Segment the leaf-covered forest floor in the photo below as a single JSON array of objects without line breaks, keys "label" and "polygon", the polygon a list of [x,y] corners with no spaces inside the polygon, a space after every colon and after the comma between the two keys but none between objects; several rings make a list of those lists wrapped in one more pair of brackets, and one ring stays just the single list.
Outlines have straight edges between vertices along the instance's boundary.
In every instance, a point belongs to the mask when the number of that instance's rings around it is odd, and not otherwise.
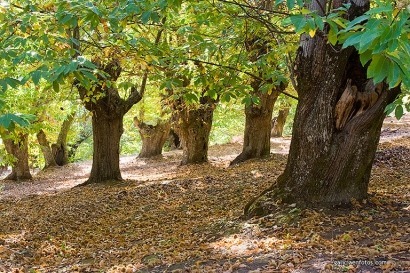
[{"label": "leaf-covered forest floor", "polygon": [[400,122],[389,120],[385,123],[371,178],[369,199],[366,203],[352,202],[352,208],[333,211],[299,209],[293,206],[284,206],[282,211],[259,219],[241,220],[242,209],[249,200],[271,184],[285,167],[289,139],[273,139],[273,154],[265,160],[253,160],[228,169],[228,164],[241,150],[240,144],[235,143],[210,148],[210,164],[179,166],[181,152],[166,153],[162,159],[148,160],[125,157],[121,161],[124,182],[117,184],[92,185],[72,188],[85,180],[90,169],[90,162],[72,164],[65,167],[38,173],[32,182],[0,182],[0,272],[232,272],[409,272],[410,262],[410,124],[405,120]]}]

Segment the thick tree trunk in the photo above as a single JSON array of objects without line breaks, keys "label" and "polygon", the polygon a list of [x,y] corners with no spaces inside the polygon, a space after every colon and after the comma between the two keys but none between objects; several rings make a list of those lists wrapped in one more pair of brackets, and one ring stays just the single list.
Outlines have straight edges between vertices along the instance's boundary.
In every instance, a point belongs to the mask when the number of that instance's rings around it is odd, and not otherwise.
[{"label": "thick tree trunk", "polygon": [[[255,104],[253,103],[245,107],[245,112],[246,118],[245,125],[243,151],[230,163],[233,165],[254,158],[261,158],[270,155],[270,139],[271,123],[273,108],[279,94],[279,90],[275,90],[270,93],[263,93],[258,90],[259,86],[255,87],[255,93],[257,93],[260,100],[260,104]],[[281,85],[278,89],[284,89]]]},{"label": "thick tree trunk", "polygon": [[[297,55],[296,66],[296,73],[298,81],[297,88],[299,99],[293,127],[293,135],[287,164],[284,172],[278,179],[277,183],[249,203],[245,208],[245,214],[249,217],[268,213],[275,208],[275,203],[279,201],[311,206],[323,206],[330,207],[350,203],[352,199],[361,200],[367,197],[368,184],[372,165],[380,135],[380,130],[385,116],[384,111],[387,104],[393,101],[399,92],[399,88],[392,90],[387,90],[387,85],[383,83],[375,86],[372,82],[366,78],[366,68],[362,67],[357,52],[352,48],[335,50],[332,46],[328,45],[326,39],[322,36],[317,35],[313,38],[302,42]],[[355,16],[359,15],[368,8],[368,0],[366,7],[361,0],[359,8],[354,0],[350,9],[356,12]],[[355,17],[350,13],[350,19]]]},{"label": "thick tree trunk", "polygon": [[[93,87],[92,91],[86,89],[77,82],[77,86],[80,96],[84,102],[86,109],[92,112],[93,150],[93,160],[91,173],[89,178],[83,185],[108,181],[118,181],[122,180],[119,164],[120,146],[120,139],[123,132],[123,117],[133,105],[140,101],[142,97],[135,87],[132,87],[129,97],[126,99],[121,98],[116,87],[109,87],[104,84],[104,79],[100,78],[101,82]],[[109,75],[109,80],[113,81],[117,80],[122,70],[119,60],[114,58],[103,64],[95,60],[96,65],[102,70]]]},{"label": "thick tree trunk", "polygon": [[6,150],[9,154],[14,156],[16,160],[13,164],[12,168],[12,172],[4,180],[27,180],[32,178],[29,167],[28,152],[28,134],[18,134],[18,141],[14,141],[6,137],[3,137],[3,142],[5,146]]},{"label": "thick tree trunk", "polygon": [[273,119],[272,122],[271,137],[282,137],[283,133],[284,126],[289,113],[289,108],[285,108],[280,110],[279,111],[278,116]]},{"label": "thick tree trunk", "polygon": [[119,115],[118,116],[112,115],[111,117],[107,117],[104,115],[98,115],[98,113],[93,115],[92,119],[93,135],[93,161],[91,173],[87,183],[96,182],[101,182],[111,180],[122,180],[119,164],[120,150],[120,139],[123,132],[123,116]]},{"label": "thick tree trunk", "polygon": [[58,137],[57,142],[53,144],[51,146],[55,160],[55,161],[59,166],[63,166],[69,163],[69,158],[67,144],[67,137],[71,126],[74,120],[75,114],[74,112],[73,114],[69,115],[64,121],[61,127]]},{"label": "thick tree trunk", "polygon": [[190,110],[189,106],[184,105],[183,109],[178,112],[179,119],[178,120],[178,131],[180,135],[182,143],[183,151],[182,165],[191,164],[195,164],[207,162],[208,158],[208,153],[209,137],[212,125],[213,113],[215,109],[215,101],[208,98],[202,98],[200,106]]},{"label": "thick tree trunk", "polygon": [[163,146],[169,135],[170,131],[170,122],[167,121],[162,123],[158,123],[157,125],[150,125],[139,121],[137,117],[134,117],[134,125],[139,129],[139,133],[141,137],[142,143],[142,148],[139,155],[140,158],[148,158],[158,156],[162,154],[162,150]]},{"label": "thick tree trunk", "polygon": [[37,134],[37,139],[44,157],[45,163],[44,169],[48,169],[46,168],[57,166],[53,152],[49,142],[47,139],[45,132],[42,130],[40,130]]},{"label": "thick tree trunk", "polygon": [[[282,83],[268,92],[260,90],[263,83],[258,79],[254,79],[251,84],[252,88],[252,95],[258,97],[260,102],[259,104],[252,103],[244,108],[246,117],[245,125],[243,151],[229,164],[232,165],[254,158],[260,158],[270,155],[270,139],[271,123],[273,108],[278,96],[286,87],[286,85]],[[266,38],[260,35],[253,37],[252,36],[245,40],[245,47],[248,53],[249,61],[255,63],[261,58],[270,52],[271,48]],[[258,8],[268,9],[272,8],[273,0],[265,0],[263,1],[256,1],[255,4]],[[263,76],[263,68],[259,68],[259,73],[262,78]]]}]

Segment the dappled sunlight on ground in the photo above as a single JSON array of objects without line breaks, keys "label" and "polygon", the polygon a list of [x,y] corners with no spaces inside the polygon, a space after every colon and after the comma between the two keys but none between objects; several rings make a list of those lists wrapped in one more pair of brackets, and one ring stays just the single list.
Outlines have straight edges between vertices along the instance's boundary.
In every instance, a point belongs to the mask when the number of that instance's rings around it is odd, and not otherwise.
[{"label": "dappled sunlight on ground", "polygon": [[272,184],[285,167],[286,155],[276,154],[262,160],[253,160],[228,168],[226,158],[235,156],[242,149],[239,144],[211,147],[210,154],[210,163],[180,167],[181,151],[166,153],[157,159],[143,159],[130,156],[121,159],[121,167],[125,181],[121,183],[70,188],[86,180],[92,162],[77,163],[36,174],[32,182],[1,182],[3,189],[0,194],[0,272],[10,272],[13,267],[25,272],[134,272],[149,273],[172,272],[225,273],[266,272],[364,272],[393,272],[409,268],[410,230],[410,184],[410,137],[384,143],[379,146],[370,184],[371,197],[366,203],[354,202],[351,210],[326,211],[296,208],[293,204],[284,206],[277,212],[258,219],[242,220],[243,206],[253,197]]}]

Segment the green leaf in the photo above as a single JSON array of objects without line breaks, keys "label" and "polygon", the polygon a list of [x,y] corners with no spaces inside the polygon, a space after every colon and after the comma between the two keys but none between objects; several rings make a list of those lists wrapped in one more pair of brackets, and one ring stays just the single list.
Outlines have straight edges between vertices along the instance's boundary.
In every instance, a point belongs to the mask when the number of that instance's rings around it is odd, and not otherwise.
[{"label": "green leaf", "polygon": [[398,120],[399,119],[404,115],[404,110],[402,105],[397,105],[395,109],[395,116]]},{"label": "green leaf", "polygon": [[401,73],[399,65],[397,65],[394,61],[393,64],[391,67],[392,68],[388,70],[387,81],[389,85],[389,88],[393,88],[399,85],[401,81],[400,73],[401,75]]},{"label": "green leaf", "polygon": [[53,85],[53,89],[55,92],[59,92],[59,83],[56,81],[54,81],[52,85]]},{"label": "green leaf", "polygon": [[22,83],[18,80],[13,78],[8,77],[4,79],[6,81],[7,85],[8,85],[13,88],[15,88]]},{"label": "green leaf", "polygon": [[5,92],[6,91],[8,86],[6,81],[4,79],[0,79],[0,82],[1,92]]},{"label": "green leaf", "polygon": [[324,27],[324,23],[323,19],[319,16],[315,14],[313,16],[315,23],[319,30],[323,31]]},{"label": "green leaf", "polygon": [[287,5],[289,9],[293,9],[295,5],[295,0],[287,0]]},{"label": "green leaf", "polygon": [[42,72],[37,70],[35,72],[34,70],[31,74],[31,77],[34,84],[37,85],[38,85],[42,76]]},{"label": "green leaf", "polygon": [[390,68],[391,64],[387,58],[383,55],[379,54],[372,56],[372,60],[368,68],[367,73],[367,74],[369,78],[373,78],[374,83],[376,84],[384,80],[384,79],[387,75],[387,73]]},{"label": "green leaf", "polygon": [[389,104],[388,104],[385,109],[385,111],[384,111],[386,115],[390,115],[395,109],[396,108],[396,104],[394,102]]},{"label": "green leaf", "polygon": [[14,114],[8,113],[6,114],[0,115],[0,127],[2,127],[8,129],[12,128],[15,124],[16,124],[22,127],[26,127],[31,124],[29,123],[37,118],[33,115],[21,114]]},{"label": "green leaf", "polygon": [[142,13],[141,17],[141,21],[143,24],[147,24],[149,21],[151,17],[151,13],[153,12],[150,11],[146,11]]},{"label": "green leaf", "polygon": [[331,28],[328,33],[327,37],[329,42],[334,46],[336,45],[338,41],[337,32],[336,32]]},{"label": "green leaf", "polygon": [[290,18],[291,23],[295,26],[295,30],[296,32],[300,32],[305,26],[307,24],[307,20],[305,16],[301,15],[292,15]]},{"label": "green leaf", "polygon": [[368,50],[360,54],[360,60],[362,65],[365,66],[372,57],[372,51],[370,50]]},{"label": "green leaf", "polygon": [[276,6],[283,3],[285,1],[283,0],[275,0],[275,6]]},{"label": "green leaf", "polygon": [[369,19],[369,16],[365,14],[365,15],[360,16],[355,18],[354,20],[349,22],[346,27],[343,31],[344,32],[346,32],[352,29],[353,27],[362,22]]},{"label": "green leaf", "polygon": [[346,48],[350,46],[353,46],[361,42],[362,33],[354,33],[347,38],[343,44],[342,49]]},{"label": "green leaf", "polygon": [[199,99],[197,95],[193,93],[187,93],[185,94],[184,95],[184,99],[189,103],[194,103],[199,101]]}]

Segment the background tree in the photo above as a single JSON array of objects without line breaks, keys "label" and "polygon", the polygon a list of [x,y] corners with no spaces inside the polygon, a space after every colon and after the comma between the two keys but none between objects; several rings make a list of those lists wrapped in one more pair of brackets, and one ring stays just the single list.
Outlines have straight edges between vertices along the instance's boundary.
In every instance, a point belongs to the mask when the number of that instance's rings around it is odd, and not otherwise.
[{"label": "background tree", "polygon": [[282,43],[283,39],[282,35],[292,33],[282,29],[280,26],[272,25],[266,26],[265,21],[271,21],[273,14],[269,12],[272,8],[274,1],[267,0],[254,3],[236,4],[241,10],[244,15],[241,16],[244,29],[239,37],[243,42],[243,46],[247,56],[248,61],[247,65],[255,75],[250,79],[251,93],[252,99],[246,101],[245,112],[246,117],[243,150],[231,163],[231,165],[239,163],[252,158],[260,158],[270,154],[270,137],[272,113],[276,101],[280,93],[283,92],[287,85],[285,76],[286,66],[283,57],[285,47]]},{"label": "background tree", "polygon": [[147,92],[147,93],[139,105],[138,110],[138,114],[134,118],[134,125],[138,130],[141,138],[142,146],[138,157],[143,158],[148,158],[158,156],[162,154],[162,150],[165,143],[169,136],[170,132],[171,124],[169,110],[164,101],[164,95],[159,92]]},{"label": "background tree", "polygon": [[9,180],[23,180],[32,178],[30,171],[28,159],[28,134],[25,128],[29,126],[31,121],[32,121],[36,118],[32,115],[26,114],[13,114],[7,111],[6,101],[0,92],[0,136],[7,152],[9,156],[9,160],[3,162],[2,166],[10,164],[12,165],[12,172],[4,179]]},{"label": "background tree", "polygon": [[[4,33],[10,33],[9,38],[1,41],[5,48],[11,45],[17,48],[15,52],[3,51],[8,61],[14,63],[31,63],[29,73],[24,75],[26,81],[30,79],[37,85],[42,78],[50,83],[55,91],[58,91],[65,80],[74,82],[87,109],[94,113],[93,120],[94,156],[92,172],[88,182],[99,182],[112,179],[116,180],[121,179],[119,168],[119,139],[122,133],[122,116],[142,98],[148,78],[148,65],[144,58],[153,56],[161,35],[168,4],[178,6],[180,1],[168,2],[156,2],[146,1],[135,3],[121,1],[117,3],[107,2],[92,3],[87,1],[59,1],[61,2],[22,3],[21,6],[11,5],[7,15],[11,28],[4,27]],[[122,75],[121,82],[117,81],[124,67],[129,68],[126,75]],[[0,82],[4,88],[11,83],[7,77]],[[121,64],[125,55],[119,56],[126,51],[129,62]],[[138,90],[134,85],[136,79],[142,82]],[[148,36],[154,33],[153,37],[143,37],[138,34],[147,32]],[[13,21],[15,17],[22,20]],[[107,138],[112,130],[111,138]],[[20,43],[23,38],[26,42]]]},{"label": "background tree", "polygon": [[[278,200],[306,205],[332,206],[349,203],[352,199],[361,200],[367,197],[367,192],[372,163],[374,158],[385,113],[385,107],[394,100],[400,90],[398,86],[401,81],[408,83],[408,70],[404,70],[408,65],[409,56],[404,56],[409,47],[408,32],[408,11],[395,8],[392,3],[377,2],[381,7],[369,10],[370,1],[351,1],[347,6],[340,2],[319,0],[306,5],[313,12],[308,15],[297,15],[291,18],[297,31],[305,31],[309,34],[302,35],[294,67],[297,80],[296,89],[299,99],[295,117],[291,147],[285,171],[274,185],[248,204],[245,211],[248,216],[263,214],[274,208]],[[287,1],[288,7],[293,8],[294,2]],[[342,16],[334,13],[338,9]],[[306,8],[300,8],[306,14]],[[344,28],[338,32],[338,26]]]}]

